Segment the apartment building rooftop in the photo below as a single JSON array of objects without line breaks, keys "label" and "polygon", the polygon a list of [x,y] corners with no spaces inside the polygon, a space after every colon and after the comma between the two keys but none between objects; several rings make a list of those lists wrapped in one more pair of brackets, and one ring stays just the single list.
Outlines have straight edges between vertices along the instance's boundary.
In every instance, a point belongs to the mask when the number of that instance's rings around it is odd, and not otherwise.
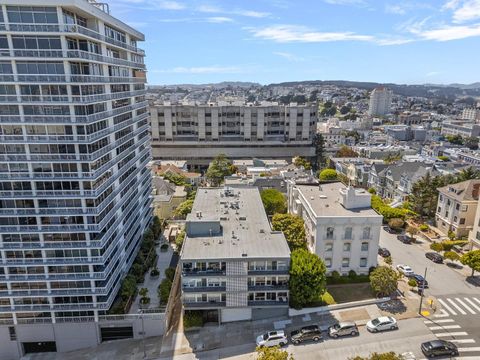
[{"label": "apartment building rooftop", "polygon": [[197,192],[192,211],[186,218],[186,229],[187,235],[185,239],[181,255],[182,260],[207,259],[228,259],[257,258],[261,259],[276,258],[289,258],[290,251],[283,233],[279,231],[272,231],[262,203],[258,189],[253,187],[240,187],[208,188],[200,188]]},{"label": "apartment building rooftop", "polygon": [[371,195],[363,189],[355,189],[352,187],[347,187],[340,182],[334,182],[336,183],[322,184],[318,186],[306,185],[296,185],[296,187],[309,204],[316,217],[353,217],[358,216],[367,217],[365,216],[377,217],[381,216],[372,209],[370,203],[371,199]]}]

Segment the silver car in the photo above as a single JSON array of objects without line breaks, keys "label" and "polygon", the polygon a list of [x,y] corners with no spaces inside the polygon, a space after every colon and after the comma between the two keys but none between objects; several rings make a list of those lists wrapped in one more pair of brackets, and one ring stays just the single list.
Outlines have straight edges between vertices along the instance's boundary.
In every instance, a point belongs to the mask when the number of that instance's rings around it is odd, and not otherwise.
[{"label": "silver car", "polygon": [[372,320],[367,323],[366,326],[367,330],[371,332],[375,332],[398,329],[398,325],[396,319],[392,317],[388,316],[382,316],[384,317],[379,317]]},{"label": "silver car", "polygon": [[354,336],[359,334],[359,332],[357,326],[354,322],[340,322],[330,327],[328,332],[330,337],[337,338],[343,336]]}]

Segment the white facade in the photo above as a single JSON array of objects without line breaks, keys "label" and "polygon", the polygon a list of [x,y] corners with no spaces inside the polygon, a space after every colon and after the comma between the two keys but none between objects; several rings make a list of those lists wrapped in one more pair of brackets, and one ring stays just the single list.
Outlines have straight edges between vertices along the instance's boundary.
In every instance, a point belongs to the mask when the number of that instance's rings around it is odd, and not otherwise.
[{"label": "white facade", "polygon": [[233,159],[237,159],[257,157],[259,158],[290,159],[295,156],[309,157],[314,156],[313,140],[317,121],[316,106],[294,105],[283,106],[271,103],[256,106],[240,104],[231,105],[221,104],[193,105],[162,105],[150,107],[151,119],[153,156],[157,159],[185,159],[190,164],[199,164],[207,165],[218,153],[223,153]]},{"label": "white facade", "polygon": [[463,137],[476,137],[480,136],[480,125],[472,123],[467,123],[463,121],[446,121],[442,123],[441,134],[444,135],[454,136],[459,135]]},{"label": "white facade", "polygon": [[359,274],[367,274],[370,267],[377,266],[377,256],[380,233],[383,217],[370,208],[371,196],[368,192],[351,187],[347,188],[341,183],[320,184],[320,186],[300,185],[289,182],[288,187],[288,206],[289,212],[304,218],[307,235],[308,248],[325,261],[328,272],[337,271],[342,274],[347,274],[352,270]]},{"label": "white facade", "polygon": [[472,121],[475,122],[475,121],[478,122],[480,121],[480,109],[472,108],[465,108],[462,113],[462,117],[461,115],[462,120]]},{"label": "white facade", "polygon": [[120,281],[131,265],[139,248],[143,233],[151,218],[150,202],[151,178],[146,165],[151,158],[147,105],[145,98],[145,77],[144,52],[137,47],[137,41],[143,41],[143,35],[104,12],[101,5],[81,0],[8,0],[0,5],[1,84],[0,103],[0,205],[0,320],[5,324],[69,322],[74,316],[90,317],[96,320],[110,308],[120,287]]},{"label": "white facade", "polygon": [[376,115],[381,116],[390,113],[391,104],[392,100],[392,91],[388,89],[383,87],[379,87],[374,89],[371,94],[370,97],[368,114],[372,116]]}]

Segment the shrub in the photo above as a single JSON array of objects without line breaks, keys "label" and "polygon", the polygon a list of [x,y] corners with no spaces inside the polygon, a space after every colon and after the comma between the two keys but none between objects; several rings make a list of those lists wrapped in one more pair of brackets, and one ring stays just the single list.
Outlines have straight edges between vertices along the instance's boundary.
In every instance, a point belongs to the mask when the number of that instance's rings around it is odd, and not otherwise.
[{"label": "shrub", "polygon": [[341,278],[341,276],[339,272],[337,271],[332,271],[330,276],[332,276],[330,277],[334,280],[337,280]]},{"label": "shrub", "polygon": [[469,242],[465,240],[446,240],[441,243],[444,251],[450,251],[455,246],[463,246]]},{"label": "shrub", "polygon": [[372,195],[371,201],[371,205],[373,209],[383,216],[385,221],[388,221],[394,218],[399,218],[403,220],[409,215],[413,215],[414,213],[408,209],[398,208],[393,208],[388,205],[377,195]]},{"label": "shrub", "polygon": [[446,251],[444,254],[444,258],[449,260],[453,262],[453,261],[457,261],[461,259],[460,255],[453,251]]},{"label": "shrub", "polygon": [[203,315],[201,311],[197,311],[187,310],[184,313],[183,320],[183,324],[185,329],[191,328],[194,327],[199,327],[203,326],[204,322],[203,321]]},{"label": "shrub", "polygon": [[377,193],[375,189],[373,188],[369,188],[368,191],[370,194],[376,195]]},{"label": "shrub", "polygon": [[321,296],[321,302],[325,305],[331,305],[336,304],[336,302],[332,295],[327,291]]},{"label": "shrub", "polygon": [[167,304],[170,293],[171,288],[172,286],[172,282],[168,279],[163,279],[158,288],[158,296],[160,300],[160,303],[165,304]]},{"label": "shrub", "polygon": [[400,218],[393,218],[388,221],[388,226],[393,229],[398,230],[402,229],[404,227],[405,221]]},{"label": "shrub", "polygon": [[391,265],[392,265],[393,261],[391,256],[389,256],[384,259],[384,260],[386,264]]},{"label": "shrub", "polygon": [[350,270],[348,274],[348,277],[351,279],[355,279],[357,276],[356,272],[354,270]]},{"label": "shrub", "polygon": [[423,232],[425,232],[429,230],[429,226],[426,224],[422,224],[419,226],[419,230]]},{"label": "shrub", "polygon": [[165,269],[165,275],[166,279],[171,280],[169,281],[173,282],[175,275],[175,268],[171,267],[169,267]]},{"label": "shrub", "polygon": [[167,244],[162,244],[160,247],[160,251],[163,252],[167,252],[169,247],[169,245]]},{"label": "shrub", "polygon": [[319,175],[319,179],[322,181],[330,181],[337,180],[338,176],[336,171],[332,169],[325,169],[321,171]]},{"label": "shrub", "polygon": [[443,243],[433,243],[430,245],[430,249],[436,252],[440,252],[444,250],[444,248],[442,244]]},{"label": "shrub", "polygon": [[416,280],[412,278],[411,277],[408,281],[408,285],[413,288],[417,286]]},{"label": "shrub", "polygon": [[154,277],[159,276],[160,273],[158,269],[157,268],[153,268],[150,272],[150,276]]}]

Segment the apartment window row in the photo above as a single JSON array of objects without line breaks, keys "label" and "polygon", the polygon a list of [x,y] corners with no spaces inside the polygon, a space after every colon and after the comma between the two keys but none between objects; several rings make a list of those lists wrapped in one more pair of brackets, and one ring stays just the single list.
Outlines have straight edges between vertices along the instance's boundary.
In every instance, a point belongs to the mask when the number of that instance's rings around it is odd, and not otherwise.
[{"label": "apartment window row", "polygon": [[[351,243],[349,242],[345,243],[344,243],[342,248],[344,252],[350,252],[351,250]],[[369,243],[367,242],[362,242],[361,245],[361,249],[359,249],[363,252],[365,252],[369,250]],[[333,251],[334,244],[332,243],[326,243],[325,246],[325,252],[329,252]]]},{"label": "apartment window row", "polygon": [[41,24],[53,24],[58,23],[57,11],[55,7],[29,6],[7,6],[7,11],[8,21],[11,23]]},{"label": "apartment window row", "polygon": [[[326,240],[327,239],[334,239],[335,235],[335,228],[333,227],[327,227],[325,235]],[[370,239],[371,237],[371,228],[369,227],[364,227],[362,233],[362,239]],[[352,234],[352,227],[347,227],[346,229],[345,227],[344,237],[342,237],[346,240],[351,239],[353,239]]]},{"label": "apartment window row", "polygon": [[[350,266],[350,258],[344,257],[341,261],[341,267],[344,268],[349,268]],[[364,257],[361,257],[359,262],[359,266],[363,268],[367,267],[368,263],[368,258]],[[332,258],[325,258],[324,261],[327,268],[331,268],[332,266]]]}]

